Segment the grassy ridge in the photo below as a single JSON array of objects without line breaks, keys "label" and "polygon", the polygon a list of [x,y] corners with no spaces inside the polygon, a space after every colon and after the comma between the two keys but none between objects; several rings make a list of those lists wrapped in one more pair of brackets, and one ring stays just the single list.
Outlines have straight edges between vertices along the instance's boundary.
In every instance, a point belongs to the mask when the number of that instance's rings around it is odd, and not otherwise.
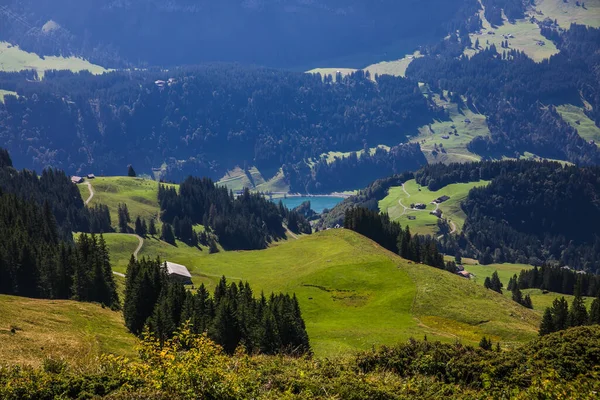
[{"label": "grassy ridge", "polygon": [[[195,285],[203,283],[212,289],[222,275],[233,280],[248,280],[256,291],[297,293],[313,348],[318,356],[329,356],[357,349],[365,349],[377,344],[391,344],[413,337],[427,336],[447,341],[460,340],[475,344],[485,334],[505,343],[527,340],[535,336],[539,316],[504,297],[486,290],[476,283],[427,266],[413,264],[383,249],[373,242],[351,231],[340,229],[318,233],[298,240],[281,243],[263,251],[225,252],[213,254],[180,244],[176,247],[153,239],[146,240],[139,256],[162,258],[186,265],[192,274]],[[111,249],[112,259],[127,259],[129,255],[122,255]]]},{"label": "grassy ridge", "polygon": [[[100,353],[112,353],[135,357],[135,338],[127,332],[120,312],[111,311],[94,304],[57,300],[40,300],[4,295],[0,295],[0,363],[38,365],[45,357],[63,358],[71,363],[79,365],[89,365]],[[11,333],[11,328],[15,328],[15,334]]]},{"label": "grassy ridge", "polygon": [[[466,216],[459,204],[467,197],[468,193],[472,188],[487,185],[487,181],[453,184],[449,185],[436,191],[431,191],[426,187],[419,187],[415,180],[410,180],[405,183],[404,188],[400,187],[393,187],[389,189],[389,194],[379,202],[379,209],[383,212],[387,212],[392,220],[397,221],[403,226],[409,225],[412,231],[421,234],[436,234],[438,218],[428,213],[435,209],[435,205],[429,204],[435,199],[444,195],[450,196],[450,199],[438,206],[443,213],[442,217],[452,221],[456,226],[456,228],[459,232],[463,227]],[[426,204],[426,209],[422,211],[406,210],[403,207],[410,207],[411,203],[421,203]],[[408,219],[409,216],[417,218],[414,220]]]},{"label": "grassy ridge", "polygon": [[582,24],[594,27],[600,27],[600,0],[583,0],[578,3],[585,3],[585,8],[576,5],[576,1],[572,1],[566,2],[562,0],[537,0],[535,8],[542,13],[537,19],[543,19],[547,17],[557,21],[562,28],[568,29],[572,23]]}]

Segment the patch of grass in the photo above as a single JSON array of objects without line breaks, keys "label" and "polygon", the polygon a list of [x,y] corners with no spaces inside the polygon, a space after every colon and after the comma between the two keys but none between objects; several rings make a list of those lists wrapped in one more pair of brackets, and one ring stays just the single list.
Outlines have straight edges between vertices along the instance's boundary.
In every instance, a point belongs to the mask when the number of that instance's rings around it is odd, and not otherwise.
[{"label": "patch of grass", "polygon": [[266,183],[260,172],[256,167],[249,168],[250,175],[252,178],[252,182],[248,177],[245,171],[241,167],[237,167],[232,170],[227,172],[217,183],[222,186],[225,186],[229,189],[235,191],[243,190],[244,188],[248,188],[253,189],[257,186]]},{"label": "patch of grass", "polygon": [[414,53],[406,56],[400,59],[392,61],[383,61],[379,63],[373,64],[365,68],[365,70],[368,70],[373,78],[374,79],[375,74],[382,75],[389,75],[396,76],[405,77],[406,70],[412,61],[416,58],[422,57],[421,53],[418,50]]},{"label": "patch of grass", "polygon": [[[457,104],[448,101],[450,94],[445,90],[443,98],[436,94],[425,93],[432,97],[436,104],[447,110],[449,115],[449,121],[437,121],[430,125],[424,126],[419,129],[419,135],[409,141],[419,143],[423,152],[429,163],[471,162],[480,160],[480,156],[472,153],[467,149],[468,144],[477,136],[488,137],[490,133],[485,116],[475,110],[471,110],[466,107],[459,109]],[[435,145],[439,147],[435,151]]]},{"label": "patch of grass", "polygon": [[534,12],[535,17],[542,20],[547,17],[558,22],[562,28],[568,29],[572,23],[582,24],[598,28],[600,25],[600,0],[588,0],[580,1],[579,3],[585,3],[585,8],[576,5],[576,1],[572,0],[566,3],[562,0],[536,0],[535,10],[541,12],[541,16]]},{"label": "patch of grass", "polygon": [[18,96],[18,94],[16,92],[4,90],[0,89],[0,102],[4,103],[4,97],[10,95],[14,96]]},{"label": "patch of grass", "polygon": [[[89,205],[100,204],[108,205],[111,215],[112,225],[116,228],[118,221],[118,215],[117,211],[119,203],[126,203],[133,221],[138,216],[147,219],[154,217],[158,217],[160,210],[158,202],[158,182],[151,180],[142,178],[120,177],[99,177],[88,181],[92,185],[94,192],[94,196]],[[79,184],[79,188],[83,199],[87,199],[89,196],[88,186]]]},{"label": "patch of grass", "polygon": [[290,186],[286,180],[285,175],[280,168],[272,178],[256,187],[256,190],[260,192],[271,192],[288,193],[290,189]]},{"label": "patch of grass", "polygon": [[69,70],[76,72],[87,70],[94,74],[101,74],[109,71],[101,66],[92,64],[84,59],[73,57],[67,57],[45,56],[43,59],[34,53],[29,53],[20,49],[18,46],[14,46],[6,42],[0,42],[0,71],[12,72],[30,69],[37,71],[42,78],[46,70]]},{"label": "patch of grass", "polygon": [[[8,364],[26,364],[39,366],[46,357],[61,358],[74,365],[87,366],[94,363],[101,353],[111,353],[136,358],[135,348],[136,338],[126,331],[121,313],[102,308],[96,304],[59,300],[42,300],[4,295],[0,295],[0,362]],[[16,333],[10,333],[12,328]]]},{"label": "patch of grass", "polygon": [[562,118],[578,131],[579,135],[584,139],[588,141],[593,140],[596,142],[597,146],[600,146],[600,129],[584,112],[582,108],[568,104],[566,105],[557,106],[557,110],[560,114]]},{"label": "patch of grass", "polygon": [[[413,233],[433,235],[437,233],[437,224],[438,218],[430,214],[437,207],[430,202],[446,194],[450,199],[440,204],[439,208],[443,213],[442,217],[454,223],[458,232],[462,229],[466,216],[459,205],[465,199],[472,188],[487,185],[487,181],[453,184],[449,185],[436,191],[431,191],[426,187],[420,187],[415,180],[405,182],[404,189],[400,186],[390,188],[387,196],[379,202],[379,209],[383,212],[387,212],[393,221],[397,221],[403,226],[408,225]],[[426,205],[425,210],[405,210],[403,206],[408,208],[413,204],[421,203]],[[409,219],[409,215],[415,219]]]},{"label": "patch of grass", "polygon": [[338,72],[339,72],[344,76],[349,75],[357,71],[359,69],[347,68],[317,68],[307,71],[307,73],[310,73],[315,74],[319,73],[324,77],[328,75],[331,75],[335,82],[335,78]]},{"label": "patch of grass", "polygon": [[[362,148],[361,150],[353,152],[342,152],[331,151],[320,156],[326,158],[328,164],[333,163],[336,159],[340,159],[349,157],[353,153],[354,153],[359,157],[365,152]],[[369,154],[373,156],[378,149],[382,149],[386,151],[390,151],[390,147],[385,145],[379,145],[369,149]]]},{"label": "patch of grass", "polygon": [[[351,231],[338,229],[303,237],[299,240],[281,242],[265,250],[222,252],[210,255],[206,249],[200,250],[180,244],[176,247],[156,240],[146,240],[140,256],[161,258],[186,265],[192,274],[194,285],[204,283],[212,290],[222,275],[231,280],[248,280],[256,293],[285,292],[297,295],[307,327],[312,346],[318,356],[331,356],[357,349],[366,349],[379,344],[391,344],[413,337],[427,336],[450,342],[457,338],[475,345],[483,334],[504,340],[525,340],[534,336],[540,317],[528,311],[516,310],[511,302],[501,296],[499,300],[475,283],[431,267],[413,264],[383,249],[373,242]],[[490,322],[480,323],[486,314]],[[126,258],[115,255],[111,252],[113,259]]]}]

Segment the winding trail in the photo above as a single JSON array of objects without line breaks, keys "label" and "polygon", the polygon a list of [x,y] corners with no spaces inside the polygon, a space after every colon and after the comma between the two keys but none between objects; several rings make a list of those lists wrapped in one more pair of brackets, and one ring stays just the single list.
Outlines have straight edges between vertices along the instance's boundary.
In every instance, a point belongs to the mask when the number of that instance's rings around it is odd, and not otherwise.
[{"label": "winding trail", "polygon": [[139,243],[133,254],[134,257],[137,261],[138,257],[138,254],[141,249],[142,248],[144,243],[144,239],[138,235],[133,235],[138,238],[139,242]]},{"label": "winding trail", "polygon": [[[408,210],[416,212],[426,212],[430,210],[428,210],[416,209],[407,207],[403,205],[401,199],[398,200],[399,205],[403,208],[403,212],[399,215],[402,216],[406,214]],[[457,230],[456,224],[451,220],[447,220],[451,227],[451,232],[450,230],[449,234],[454,234]],[[404,184],[402,184],[402,188],[409,199],[411,196],[406,189]],[[435,204],[435,208],[434,211],[437,211],[439,209],[440,203],[435,202],[431,202],[431,204]],[[438,240],[442,238],[445,235],[438,235]]]},{"label": "winding trail", "polygon": [[298,236],[291,231],[286,224],[282,224],[286,231],[286,234],[297,240],[299,239]]},{"label": "winding trail", "polygon": [[87,186],[90,193],[90,194],[87,200],[85,200],[85,205],[88,205],[94,196],[94,191],[92,186],[90,182],[85,182],[84,184]]}]

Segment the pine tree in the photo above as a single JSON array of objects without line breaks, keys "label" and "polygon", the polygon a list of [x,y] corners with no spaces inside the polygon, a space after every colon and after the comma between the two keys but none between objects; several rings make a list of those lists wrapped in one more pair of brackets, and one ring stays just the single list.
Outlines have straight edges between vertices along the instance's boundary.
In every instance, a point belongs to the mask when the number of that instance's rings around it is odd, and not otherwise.
[{"label": "pine tree", "polygon": [[167,223],[164,223],[161,232],[161,239],[166,242],[170,244],[174,245],[176,244],[175,240],[175,236],[171,225]]},{"label": "pine tree", "polygon": [[155,223],[155,219],[151,217],[149,225],[148,232],[151,236],[155,236],[157,233],[156,225]]},{"label": "pine tree", "polygon": [[554,330],[557,331],[563,330],[568,328],[569,324],[569,310],[568,303],[564,297],[554,300],[552,306],[553,324]]},{"label": "pine tree", "polygon": [[128,209],[127,204],[123,203],[119,203],[118,206],[118,223],[120,232],[125,233],[129,233],[129,228],[128,224],[131,222],[131,218]]},{"label": "pine tree", "polygon": [[568,317],[568,322],[569,326],[574,327],[584,325],[588,322],[588,316],[586,306],[585,308],[584,300],[581,295],[581,276],[577,281],[575,288],[574,298],[570,307]]},{"label": "pine tree", "polygon": [[595,299],[594,299],[591,305],[588,320],[589,325],[595,324],[600,324],[600,291],[598,295]]},{"label": "pine tree", "polygon": [[492,273],[491,284],[491,289],[501,294],[502,294],[502,289],[503,285],[500,280],[498,275],[497,271],[494,271],[493,275]]},{"label": "pine tree", "polygon": [[128,177],[136,177],[137,175],[134,169],[131,164],[129,165],[128,166]]},{"label": "pine tree", "polygon": [[546,335],[555,331],[554,323],[554,319],[552,313],[551,307],[547,307],[545,311],[540,325],[539,331],[539,335],[542,336]]},{"label": "pine tree", "polygon": [[135,234],[142,237],[145,236],[145,235],[141,218],[138,215],[135,221]]},{"label": "pine tree", "polygon": [[492,350],[493,346],[491,339],[489,339],[484,336],[484,337],[480,340],[479,347],[485,350]]}]

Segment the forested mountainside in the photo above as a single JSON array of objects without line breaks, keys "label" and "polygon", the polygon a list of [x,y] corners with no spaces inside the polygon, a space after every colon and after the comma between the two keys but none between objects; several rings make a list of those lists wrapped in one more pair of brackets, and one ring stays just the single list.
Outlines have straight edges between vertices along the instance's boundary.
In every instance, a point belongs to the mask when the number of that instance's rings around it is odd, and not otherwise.
[{"label": "forested mountainside", "polygon": [[460,55],[464,46],[457,38],[451,39],[447,48],[435,50],[428,56],[413,61],[406,70],[408,77],[427,83],[433,91],[449,90],[467,97],[465,107],[474,108],[487,116],[487,123],[491,133],[491,137],[477,137],[468,145],[471,151],[480,155],[498,157],[504,156],[517,157],[527,151],[543,157],[566,160],[579,164],[600,164],[600,153],[595,143],[589,143],[579,136],[574,128],[561,119],[554,106],[567,103],[581,105],[585,102],[592,107],[585,107],[587,115],[599,125],[600,93],[600,52],[600,30],[573,24],[569,30],[562,32],[549,28],[541,31],[556,41],[561,52],[538,64],[523,53],[513,49],[498,49],[493,45],[470,58]]},{"label": "forested mountainside", "polygon": [[78,55],[108,67],[155,65],[168,66],[219,61],[231,61],[280,67],[316,67],[321,61],[350,58],[365,53],[375,63],[384,57],[391,44],[399,57],[421,43],[434,41],[444,37],[449,30],[476,28],[482,23],[475,15],[480,6],[477,0],[426,0],[383,0],[366,2],[359,0],[223,0],[219,1],[203,0],[128,0],[105,1],[83,0],[6,0],[0,7],[0,40],[8,41],[41,55]]},{"label": "forested mountainside", "polygon": [[600,224],[600,170],[598,166],[582,167],[562,165],[556,162],[510,161],[486,162],[445,165],[441,164],[427,165],[413,174],[397,175],[376,181],[358,194],[344,201],[322,217],[317,227],[329,227],[341,223],[347,210],[354,207],[360,207],[377,210],[379,201],[385,197],[390,187],[397,186],[413,178],[421,185],[433,190],[438,190],[450,184],[481,181],[491,181],[488,185],[471,189],[461,207],[467,217],[461,233],[440,236],[438,242],[442,251],[449,254],[460,254],[478,259],[481,264],[510,262],[538,265],[545,264],[563,266],[596,273],[600,268],[600,239],[598,228]]},{"label": "forested mountainside", "polygon": [[[228,168],[246,163],[267,170],[276,170],[284,164],[294,164],[329,151],[354,151],[368,144],[396,145],[406,140],[406,135],[443,114],[435,104],[421,95],[417,83],[402,78],[383,76],[374,81],[361,71],[336,83],[316,75],[230,65],[214,65],[168,71],[118,72],[94,77],[87,73],[47,72],[42,82],[31,82],[27,73],[0,74],[1,87],[19,92],[20,97],[8,96],[0,106],[0,139],[10,151],[16,164],[39,169],[49,165],[60,167],[70,172],[93,169],[97,174],[118,174],[129,164],[147,173],[167,162],[167,177],[180,180],[190,175],[220,178]],[[406,166],[422,163],[422,154],[407,153],[418,161],[406,161]]]}]

